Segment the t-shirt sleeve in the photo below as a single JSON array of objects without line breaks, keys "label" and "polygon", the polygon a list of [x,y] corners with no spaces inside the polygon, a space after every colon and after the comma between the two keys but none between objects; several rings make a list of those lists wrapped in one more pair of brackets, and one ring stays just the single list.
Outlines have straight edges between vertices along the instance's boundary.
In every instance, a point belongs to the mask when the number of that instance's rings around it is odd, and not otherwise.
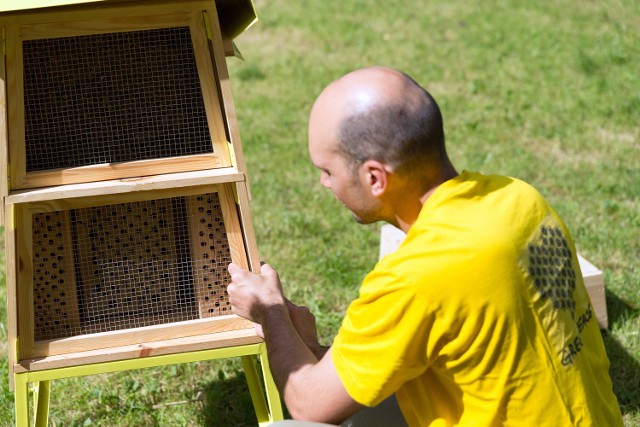
[{"label": "t-shirt sleeve", "polygon": [[338,374],[350,396],[358,402],[366,406],[374,406],[396,391],[404,383],[422,374],[429,365],[428,354],[429,340],[434,338],[431,329],[433,318],[429,313],[424,296],[416,293],[416,286],[410,286],[407,279],[401,275],[402,269],[375,268],[365,279],[362,284],[359,297],[349,306],[345,318],[332,346],[332,358]]}]

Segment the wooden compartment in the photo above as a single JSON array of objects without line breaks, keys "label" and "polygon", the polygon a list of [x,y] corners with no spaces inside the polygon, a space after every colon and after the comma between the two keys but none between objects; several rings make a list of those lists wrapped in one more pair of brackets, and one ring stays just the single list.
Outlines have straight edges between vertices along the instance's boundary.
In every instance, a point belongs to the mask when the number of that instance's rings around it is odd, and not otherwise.
[{"label": "wooden compartment", "polygon": [[126,345],[131,343],[155,341],[250,327],[248,322],[231,314],[226,287],[230,279],[226,267],[232,261],[248,268],[249,264],[239,212],[234,196],[236,183],[226,183],[185,188],[159,190],[20,203],[14,206],[15,226],[20,231],[15,240],[15,248],[8,248],[8,262],[16,254],[15,265],[19,266],[15,290],[19,304],[17,317],[20,359],[31,359]]},{"label": "wooden compartment", "polygon": [[12,189],[30,188],[232,166],[230,130],[225,115],[225,101],[219,79],[224,72],[224,50],[213,2],[163,2],[144,7],[136,4],[118,3],[90,11],[42,12],[1,21],[6,47],[6,75],[8,100],[9,175]]}]

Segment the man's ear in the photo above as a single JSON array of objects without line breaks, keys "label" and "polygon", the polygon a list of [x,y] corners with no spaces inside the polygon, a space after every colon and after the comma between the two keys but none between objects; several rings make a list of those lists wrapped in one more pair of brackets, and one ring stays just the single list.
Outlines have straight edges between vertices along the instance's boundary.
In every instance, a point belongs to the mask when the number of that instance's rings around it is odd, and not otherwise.
[{"label": "man's ear", "polygon": [[363,163],[362,168],[364,172],[367,186],[369,186],[371,193],[374,197],[380,197],[387,189],[391,172],[391,170],[388,166],[381,162],[376,160],[368,160]]}]

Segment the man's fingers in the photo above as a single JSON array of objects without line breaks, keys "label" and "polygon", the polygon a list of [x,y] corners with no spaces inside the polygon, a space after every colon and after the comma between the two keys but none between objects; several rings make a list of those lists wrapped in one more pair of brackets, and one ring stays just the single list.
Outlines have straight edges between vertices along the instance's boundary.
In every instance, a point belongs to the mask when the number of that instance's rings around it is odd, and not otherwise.
[{"label": "man's fingers", "polygon": [[246,278],[250,278],[253,273],[231,262],[228,267],[228,271],[231,277],[232,281],[238,282],[242,282]]},{"label": "man's fingers", "polygon": [[[244,273],[250,273],[250,272],[237,265],[231,262],[228,266],[228,271],[231,276],[238,275]],[[268,264],[261,262],[261,275],[272,276],[277,276],[278,274],[275,269]]]},{"label": "man's fingers", "polygon": [[228,267],[229,274],[233,276],[235,274],[242,271],[243,269],[233,263],[230,263]]},{"label": "man's fingers", "polygon": [[275,269],[270,265],[266,263],[262,263],[261,268],[261,274],[264,275],[277,275],[277,273]]}]

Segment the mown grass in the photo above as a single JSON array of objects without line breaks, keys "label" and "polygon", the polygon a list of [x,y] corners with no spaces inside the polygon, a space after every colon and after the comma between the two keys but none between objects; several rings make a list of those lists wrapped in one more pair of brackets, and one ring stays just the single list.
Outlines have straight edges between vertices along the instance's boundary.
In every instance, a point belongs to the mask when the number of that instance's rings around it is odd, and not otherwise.
[{"label": "mown grass", "polygon": [[[442,107],[450,154],[458,168],[515,176],[533,184],[547,196],[569,225],[581,254],[605,273],[610,327],[603,335],[612,364],[611,375],[627,426],[640,426],[640,107],[640,3],[633,0],[522,2],[510,0],[428,2],[316,1],[255,0],[260,21],[236,40],[247,61],[229,60],[235,100],[251,184],[253,220],[262,258],[279,269],[286,291],[293,300],[309,305],[317,315],[321,336],[327,344],[336,331],[348,302],[356,295],[359,282],[377,259],[379,225],[360,227],[318,182],[318,175],[308,161],[306,147],[306,120],[313,100],[326,84],[348,71],[366,65],[387,65],[406,71],[432,92]],[[52,425],[251,425],[255,423],[238,361],[229,360],[56,381],[52,395]],[[5,357],[0,367],[0,420],[12,419],[12,396],[7,390]],[[4,303],[0,313],[0,334],[5,334],[6,314]]]}]

